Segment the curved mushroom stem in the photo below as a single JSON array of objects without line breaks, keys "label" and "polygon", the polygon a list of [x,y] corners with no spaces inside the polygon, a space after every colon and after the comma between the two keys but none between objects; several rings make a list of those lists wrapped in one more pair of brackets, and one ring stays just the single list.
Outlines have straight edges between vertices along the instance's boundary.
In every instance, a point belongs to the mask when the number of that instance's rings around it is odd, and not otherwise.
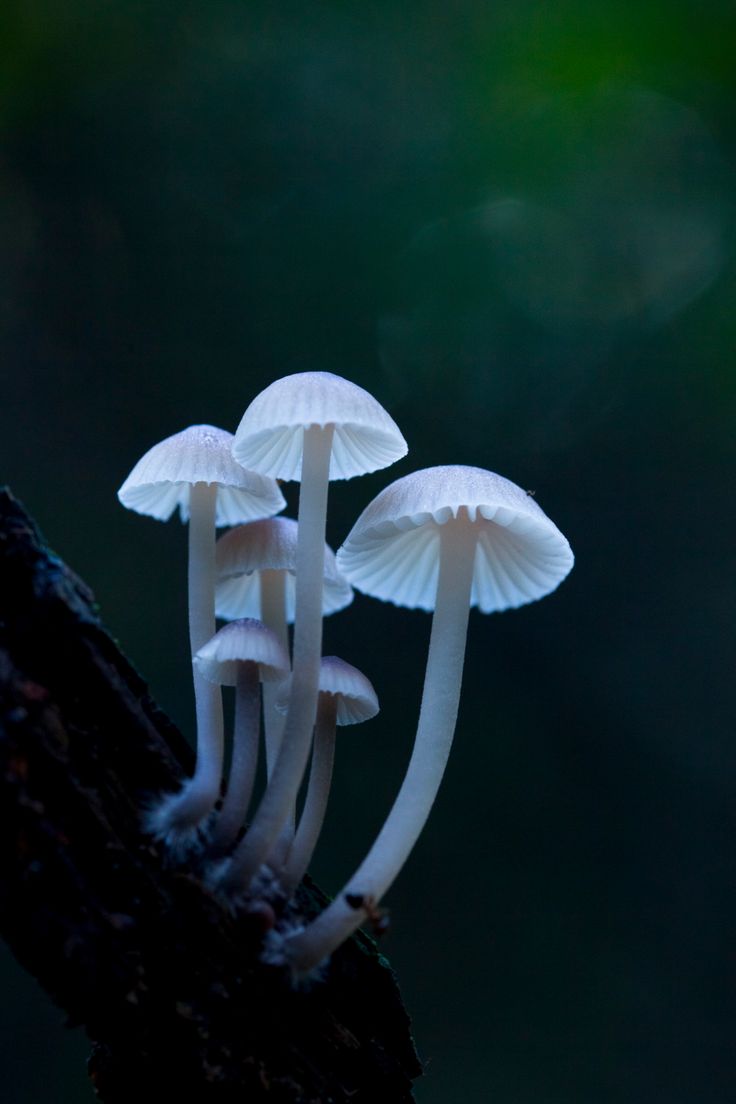
[{"label": "curved mushroom stem", "polygon": [[414,747],[405,778],[389,815],[365,860],[333,902],[307,927],[286,942],[286,955],[297,973],[307,972],[324,959],[358,927],[367,916],[367,909],[350,905],[347,898],[361,900],[374,907],[397,876],[425,824],[440,785],[450,750],[458,711],[476,545],[476,528],[463,507],[456,518],[440,526],[440,568],[421,707]]},{"label": "curved mushroom stem", "polygon": [[304,430],[302,470],[298,518],[298,536],[296,566],[296,600],[291,690],[281,745],[271,778],[250,828],[234,853],[227,877],[229,883],[247,885],[268,855],[287,821],[306,767],[316,714],[322,631],[322,599],[324,564],[324,550],[329,472],[334,426],[330,424],[324,427],[312,426]]},{"label": "curved mushroom stem", "polygon": [[337,699],[335,695],[323,693],[319,697],[308,789],[298,828],[285,865],[278,878],[284,890],[290,894],[299,883],[308,867],[323,825],[333,771],[337,712]]},{"label": "curved mushroom stem", "polygon": [[221,813],[217,819],[213,833],[214,843],[224,850],[233,843],[245,821],[253,790],[257,763],[260,720],[260,687],[258,664],[246,661],[238,664],[232,758],[226,795]]},{"label": "curved mushroom stem", "polygon": [[[197,753],[195,773],[178,794],[168,796],[149,816],[150,828],[161,836],[184,833],[198,824],[210,813],[219,797],[223,759],[223,721],[221,688],[205,680],[195,669],[193,674],[197,728]],[[218,484],[195,483],[191,487],[190,500],[188,585],[190,646],[192,657],[215,634],[214,596],[215,590],[215,522]]]},{"label": "curved mushroom stem", "polygon": [[[286,574],[284,570],[264,570],[259,571],[260,603],[261,619],[265,625],[275,633],[287,654],[289,653],[289,639],[286,615]],[[270,682],[263,684],[264,719],[267,778],[271,778],[281,741],[285,716],[274,707],[278,694],[279,682]]]}]

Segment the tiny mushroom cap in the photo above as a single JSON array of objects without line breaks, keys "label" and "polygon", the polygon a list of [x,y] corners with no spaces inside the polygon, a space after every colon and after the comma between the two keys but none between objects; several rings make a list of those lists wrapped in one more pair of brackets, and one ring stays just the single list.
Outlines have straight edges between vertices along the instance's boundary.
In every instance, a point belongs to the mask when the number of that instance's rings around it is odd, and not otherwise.
[{"label": "tiny mushroom cap", "polygon": [[[319,697],[325,696],[334,697],[336,705],[336,725],[343,726],[361,723],[375,717],[379,711],[378,699],[370,680],[355,667],[336,656],[326,656],[321,659],[319,682]],[[285,683],[275,706],[284,713],[288,703],[288,683]]]},{"label": "tiny mushroom cap", "polygon": [[[217,583],[216,588],[216,613],[223,619],[261,616],[261,598],[258,573],[263,570],[281,571],[285,572],[285,615],[288,623],[293,623],[295,610],[295,579],[298,524],[295,520],[283,517],[275,517],[254,521],[229,530],[217,541],[216,554]],[[338,571],[334,552],[325,544],[322,613],[326,615],[339,611],[351,603],[353,599],[352,588]]]},{"label": "tiny mushroom cap", "polygon": [[355,667],[335,656],[324,656],[321,661],[319,685],[319,695],[329,695],[335,698],[337,703],[336,722],[338,726],[352,725],[371,719],[379,712],[379,704],[374,688],[366,676]]},{"label": "tiny mushroom cap", "polygon": [[244,618],[227,623],[195,654],[194,663],[200,674],[210,682],[230,686],[237,686],[239,665],[246,661],[258,664],[261,681],[279,681],[288,676],[290,668],[288,656],[275,634],[260,621],[252,618]]},{"label": "tiny mushroom cap", "polygon": [[235,434],[233,456],[245,466],[283,480],[298,480],[301,476],[304,429],[308,427],[335,425],[328,476],[331,480],[346,479],[388,466],[406,454],[407,445],[397,425],[384,408],[365,390],[352,382],[328,372],[306,372],[291,375],[275,381],[255,398],[248,407]]},{"label": "tiny mushroom cap", "polygon": [[451,519],[457,519],[462,508],[467,521],[475,524],[477,535],[470,604],[487,613],[517,607],[540,598],[555,589],[572,568],[574,560],[568,541],[530,495],[506,478],[479,468],[455,465],[435,467],[415,472],[388,485],[364,510],[337,555],[338,568],[358,590],[401,606],[432,610],[435,605],[439,567],[440,528]]},{"label": "tiny mushroom cap", "polygon": [[198,483],[217,484],[216,522],[218,526],[232,525],[277,513],[285,507],[286,503],[275,481],[255,472],[247,471],[233,460],[231,450],[233,435],[222,429],[208,425],[194,425],[161,441],[146,452],[134,467],[118,491],[118,499],[126,507],[159,520],[168,520],[178,506],[182,521],[189,520],[189,499],[191,486]]}]

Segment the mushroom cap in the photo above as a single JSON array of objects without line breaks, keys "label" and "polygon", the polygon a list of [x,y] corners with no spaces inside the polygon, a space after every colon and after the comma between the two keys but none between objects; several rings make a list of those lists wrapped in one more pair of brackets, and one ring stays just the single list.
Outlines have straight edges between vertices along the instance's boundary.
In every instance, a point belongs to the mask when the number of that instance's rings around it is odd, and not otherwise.
[{"label": "mushroom cap", "polygon": [[[321,658],[319,680],[319,695],[333,695],[337,700],[336,724],[342,726],[359,723],[374,717],[379,711],[378,698],[370,681],[358,669],[336,656],[326,656]],[[286,682],[276,701],[276,708],[285,713],[288,706],[289,683]]]},{"label": "mushroom cap", "polygon": [[573,567],[574,558],[568,542],[529,494],[504,477],[479,468],[463,466],[439,466],[415,472],[392,483],[377,496],[362,513],[337,555],[337,567],[358,590],[401,606],[434,609],[439,567],[440,527],[457,519],[460,508],[465,507],[464,523],[479,523],[470,603],[486,613],[516,607],[535,600],[554,590]]},{"label": "mushroom cap", "polygon": [[[261,608],[260,589],[258,572],[262,570],[281,570],[287,573],[285,581],[285,602],[287,623],[293,623],[295,615],[297,521],[284,517],[273,517],[248,523],[229,530],[216,542],[217,583],[216,588],[216,616],[226,619],[259,616]],[[323,588],[323,616],[329,615],[348,606],[353,601],[353,589],[337,569],[335,554],[329,546],[325,545]]]},{"label": "mushroom cap", "polygon": [[276,681],[286,678],[290,672],[289,658],[275,634],[260,621],[252,618],[243,618],[229,623],[220,629],[196,654],[193,661],[198,672],[209,681],[217,684],[232,686],[236,685],[239,664],[246,662],[257,663],[261,681]]},{"label": "mushroom cap", "polygon": [[335,656],[326,656],[321,659],[319,681],[319,693],[332,695],[337,698],[337,725],[347,725],[364,722],[379,713],[378,699],[370,680],[355,667]]},{"label": "mushroom cap", "polygon": [[300,480],[304,429],[310,426],[325,426],[331,424],[335,427],[329,473],[330,480],[345,479],[386,467],[406,454],[407,445],[396,424],[384,408],[364,388],[329,372],[306,372],[287,376],[272,383],[253,400],[245,412],[235,435],[233,454],[236,460],[248,468],[285,480]]},{"label": "mushroom cap", "polygon": [[233,459],[231,450],[233,435],[219,428],[208,425],[195,425],[169,437],[150,448],[136,464],[118,491],[118,499],[125,507],[160,520],[167,520],[179,508],[182,521],[188,521],[190,486],[195,483],[218,484],[216,522],[217,526],[230,525],[274,514],[284,508],[286,503],[275,481],[259,473],[247,471]]}]

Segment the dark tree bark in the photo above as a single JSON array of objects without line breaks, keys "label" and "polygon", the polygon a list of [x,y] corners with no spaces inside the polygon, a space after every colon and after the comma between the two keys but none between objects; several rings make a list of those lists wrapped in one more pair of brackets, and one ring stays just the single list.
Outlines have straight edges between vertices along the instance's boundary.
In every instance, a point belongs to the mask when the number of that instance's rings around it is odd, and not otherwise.
[{"label": "dark tree bark", "polygon": [[[231,915],[208,893],[194,871],[166,868],[160,849],[141,833],[141,810],[152,795],[172,789],[191,766],[191,751],[99,622],[91,592],[43,543],[29,518],[10,494],[0,491],[0,928],[16,956],[75,1023],[83,1024],[94,1044],[89,1070],[99,1097],[110,1104],[179,1093],[202,1104],[267,1100],[295,1104],[387,1104],[412,1100],[411,1081],[421,1073],[393,973],[370,939],[359,934],[337,952],[325,981],[295,991],[285,971],[258,962],[262,933],[258,916]],[[325,898],[309,882],[299,890],[305,914],[318,910]]]}]

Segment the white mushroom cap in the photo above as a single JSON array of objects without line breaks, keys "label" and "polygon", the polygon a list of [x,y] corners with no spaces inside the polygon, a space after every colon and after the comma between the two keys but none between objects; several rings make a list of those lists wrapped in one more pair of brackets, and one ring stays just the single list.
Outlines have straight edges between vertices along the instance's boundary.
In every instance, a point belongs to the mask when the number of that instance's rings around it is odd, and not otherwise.
[{"label": "white mushroom cap", "polygon": [[274,514],[283,509],[286,503],[275,481],[261,474],[246,470],[233,460],[231,449],[233,435],[217,427],[195,424],[155,445],[137,462],[118,492],[119,501],[126,507],[159,520],[167,520],[179,508],[182,521],[188,521],[190,486],[195,483],[218,484],[216,522],[218,526],[231,525]]},{"label": "white mushroom cap", "polygon": [[[216,612],[220,618],[251,617],[259,616],[261,611],[258,572],[262,570],[281,570],[286,572],[285,601],[287,623],[293,623],[295,610],[295,580],[298,525],[295,520],[283,517],[273,517],[252,522],[229,530],[217,541],[216,550],[217,581],[216,592]],[[325,544],[323,592],[323,614],[328,615],[344,608],[353,601],[353,589],[338,571],[334,552]]]},{"label": "white mushroom cap", "polygon": [[[379,711],[378,698],[370,681],[356,668],[336,656],[326,656],[321,658],[319,681],[319,695],[333,695],[337,700],[337,708],[336,721],[337,725],[347,725],[361,723],[374,717]],[[276,702],[276,708],[285,713],[288,703],[289,683],[286,682]]]},{"label": "white mushroom cap", "polygon": [[258,663],[261,681],[278,681],[288,676],[290,669],[289,658],[275,634],[260,621],[248,617],[226,624],[195,654],[194,663],[200,674],[209,681],[217,684],[233,686],[237,684],[238,664],[244,662]]},{"label": "white mushroom cap", "polygon": [[567,540],[529,494],[508,480],[492,472],[465,466],[442,466],[417,471],[390,484],[364,510],[337,555],[337,567],[357,589],[400,606],[434,609],[439,565],[439,529],[465,507],[470,521],[480,521],[470,603],[485,612],[514,608],[537,599],[554,590],[571,569],[575,560]]},{"label": "white mushroom cap", "polygon": [[379,705],[376,693],[370,681],[355,667],[335,656],[326,656],[321,659],[319,686],[319,693],[333,695],[337,700],[337,725],[347,725],[364,722],[379,713]]},{"label": "white mushroom cap", "polygon": [[406,454],[407,445],[395,422],[381,405],[364,389],[334,374],[325,372],[307,372],[288,376],[274,382],[255,398],[245,412],[235,435],[233,455],[243,466],[283,480],[298,480],[301,476],[303,432],[309,426],[335,425],[329,473],[330,479],[345,479],[386,467]]}]

